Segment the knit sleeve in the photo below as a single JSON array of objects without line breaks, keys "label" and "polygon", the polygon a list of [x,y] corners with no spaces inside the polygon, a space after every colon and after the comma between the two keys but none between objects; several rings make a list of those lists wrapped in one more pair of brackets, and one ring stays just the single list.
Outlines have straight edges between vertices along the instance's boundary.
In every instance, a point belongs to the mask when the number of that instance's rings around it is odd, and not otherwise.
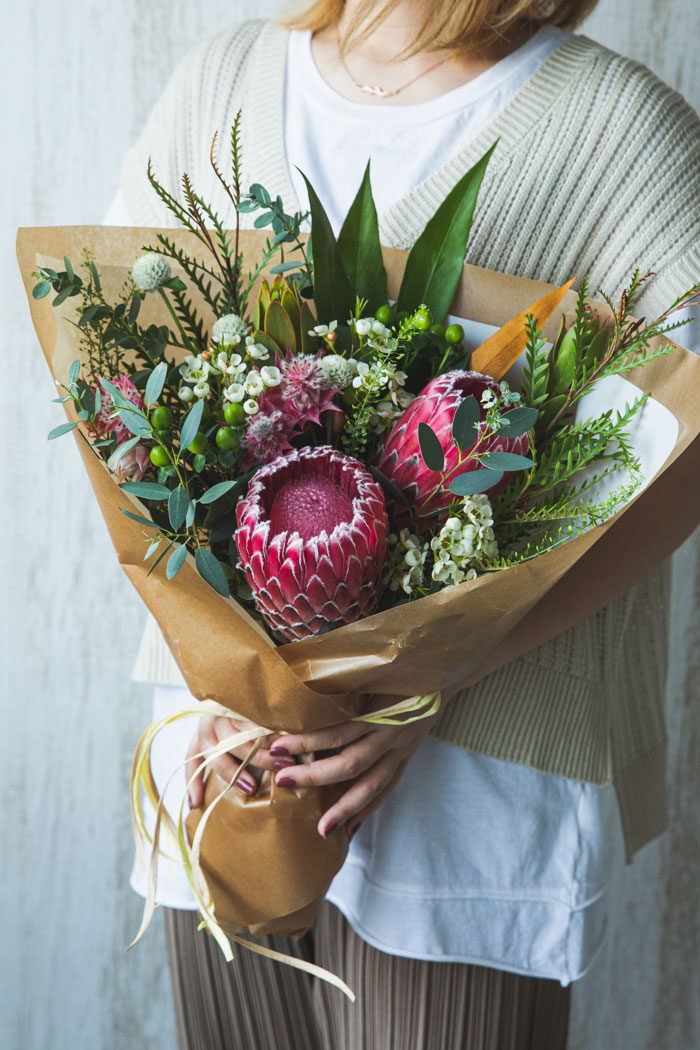
[{"label": "knit sleeve", "polygon": [[179,62],[154,106],[136,143],[128,150],[122,167],[121,186],[132,223],[147,226],[174,226],[177,221],[157,196],[146,177],[149,157],[156,177],[168,190],[177,194],[183,172],[189,172],[196,187],[206,172],[212,137],[215,132],[225,130],[217,126],[223,112],[231,123],[240,102],[241,84],[247,59],[264,23],[260,21],[251,21],[228,28],[194,46]]}]

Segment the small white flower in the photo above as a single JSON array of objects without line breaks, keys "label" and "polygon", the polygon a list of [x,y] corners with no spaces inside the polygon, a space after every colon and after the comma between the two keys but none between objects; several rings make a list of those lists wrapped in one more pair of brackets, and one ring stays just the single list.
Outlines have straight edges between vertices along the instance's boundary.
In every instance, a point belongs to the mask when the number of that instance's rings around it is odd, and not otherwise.
[{"label": "small white flower", "polygon": [[280,370],[275,366],[262,366],[260,373],[261,377],[265,386],[269,388],[278,386],[282,380],[282,375]]},{"label": "small white flower", "polygon": [[385,326],[378,320],[374,320],[372,324],[371,329],[372,333],[382,338],[387,338],[391,334],[390,329]]},{"label": "small white flower", "polygon": [[224,396],[226,400],[235,403],[242,402],[246,394],[244,385],[240,383],[233,383],[224,389]]},{"label": "small white flower", "polygon": [[192,388],[187,386],[184,386],[179,389],[178,393],[178,397],[184,402],[189,402],[194,399],[194,394]]},{"label": "small white flower", "polygon": [[374,318],[360,318],[355,323],[355,329],[358,335],[363,336],[367,335],[372,331],[372,327],[374,322]]},{"label": "small white flower", "polygon": [[179,372],[185,381],[194,384],[206,380],[210,372],[211,368],[210,364],[199,355],[190,355],[185,356],[183,364],[179,366]]},{"label": "small white flower", "polygon": [[205,381],[199,381],[194,385],[193,389],[194,395],[198,398],[202,398],[208,396],[210,389],[209,383]]},{"label": "small white flower", "polygon": [[246,332],[246,323],[240,316],[234,313],[230,313],[219,318],[214,324],[212,328],[212,339],[214,343],[224,345],[222,346],[236,345],[242,341]]},{"label": "small white flower", "polygon": [[246,370],[246,365],[240,354],[234,353],[229,355],[226,351],[221,351],[217,356],[216,363],[219,370],[223,373],[232,376],[237,375]]},{"label": "small white flower", "polygon": [[337,320],[332,320],[329,325],[316,325],[313,329],[308,331],[308,335],[315,335],[319,337],[324,337],[336,330],[337,326]]},{"label": "small white flower", "polygon": [[243,402],[243,407],[246,414],[251,416],[256,414],[259,410],[259,405],[254,399],[250,398]]},{"label": "small white flower", "polygon": [[134,263],[131,270],[131,277],[138,289],[145,292],[151,292],[170,279],[171,269],[167,261],[156,253],[151,252],[141,255]]},{"label": "small white flower", "polygon": [[253,342],[248,344],[246,350],[249,357],[258,360],[266,360],[269,358],[270,354],[269,350],[261,344]]},{"label": "small white flower", "polygon": [[246,393],[251,397],[256,397],[263,393],[265,385],[260,373],[253,371],[248,376],[244,385]]}]

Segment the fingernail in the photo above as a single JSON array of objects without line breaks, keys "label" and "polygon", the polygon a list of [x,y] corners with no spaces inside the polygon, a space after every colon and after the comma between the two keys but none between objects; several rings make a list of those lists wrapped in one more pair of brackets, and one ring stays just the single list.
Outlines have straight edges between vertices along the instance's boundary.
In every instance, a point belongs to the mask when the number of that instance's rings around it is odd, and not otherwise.
[{"label": "fingernail", "polygon": [[278,769],[287,768],[296,764],[293,758],[281,758],[274,762],[273,767],[276,771]]},{"label": "fingernail", "polygon": [[275,744],[269,749],[272,756],[277,756],[288,755],[289,751],[287,747],[277,744]]},{"label": "fingernail", "polygon": [[336,829],[338,826],[337,822],[332,822],[327,828],[324,834],[324,838],[328,838]]},{"label": "fingernail", "polygon": [[275,783],[279,786],[287,787],[291,787],[295,786],[295,780],[288,776],[278,776]]},{"label": "fingernail", "polygon": [[253,782],[248,778],[241,776],[237,781],[235,786],[247,794],[252,794],[256,791],[257,783],[253,781]]},{"label": "fingernail", "polygon": [[188,804],[190,808],[190,809],[194,808],[191,794],[188,792],[187,796],[188,800]]}]

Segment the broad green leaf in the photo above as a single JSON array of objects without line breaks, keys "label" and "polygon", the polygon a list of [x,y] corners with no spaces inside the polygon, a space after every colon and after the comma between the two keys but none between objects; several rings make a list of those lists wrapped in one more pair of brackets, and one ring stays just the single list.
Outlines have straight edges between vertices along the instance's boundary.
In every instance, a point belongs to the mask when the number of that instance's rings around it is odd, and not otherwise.
[{"label": "broad green leaf", "polygon": [[342,258],[327,215],[312,185],[302,172],[309,195],[311,218],[311,247],[314,263],[314,298],[318,316],[323,324],[334,320],[344,323],[350,315],[355,301],[352,290],[344,269]]},{"label": "broad green leaf", "polygon": [[453,418],[452,429],[452,437],[458,449],[463,452],[470,448],[475,442],[477,435],[477,428],[481,418],[481,412],[480,407],[473,395],[469,395],[459,405]]},{"label": "broad green leaf", "polygon": [[181,449],[183,450],[192,443],[199,429],[203,412],[204,404],[204,399],[198,399],[192,406],[184,418],[181,429],[180,440]]},{"label": "broad green leaf", "polygon": [[90,268],[95,289],[98,294],[101,290],[101,284],[98,271],[94,261],[90,260]]},{"label": "broad green leaf", "polygon": [[75,422],[68,422],[60,425],[51,430],[46,440],[52,440],[72,431],[79,425]]},{"label": "broad green leaf", "polygon": [[423,422],[419,422],[418,427],[418,438],[421,455],[428,469],[435,472],[439,472],[443,469],[444,463],[444,451],[437,436],[430,426]]},{"label": "broad green leaf", "polygon": [[368,161],[358,192],[343,223],[337,242],[344,270],[353,296],[367,300],[367,312],[372,315],[378,307],[387,302],[387,279],[380,244],[376,206],[372,194],[370,178],[370,162]]},{"label": "broad green leaf", "polygon": [[480,469],[469,471],[456,477],[449,485],[450,491],[459,496],[468,496],[487,491],[502,480],[503,472],[494,470]]},{"label": "broad green leaf", "polygon": [[70,366],[69,373],[69,383],[74,383],[77,381],[80,371],[80,361],[75,359]]},{"label": "broad green leaf", "polygon": [[257,328],[253,333],[253,337],[256,343],[266,347],[273,355],[281,352],[282,348],[281,346],[277,344],[273,338],[265,332]]},{"label": "broad green leaf", "polygon": [[32,296],[35,300],[39,300],[45,297],[50,293],[52,286],[48,280],[42,280],[32,289]]},{"label": "broad green leaf", "polygon": [[518,407],[508,412],[502,416],[502,421],[505,425],[502,435],[509,438],[523,435],[529,431],[535,424],[539,414],[537,409],[525,407]]},{"label": "broad green leaf", "polygon": [[221,482],[213,486],[198,499],[201,504],[209,504],[214,502],[237,485],[237,480],[228,480],[230,481]]},{"label": "broad green leaf", "polygon": [[534,461],[528,457],[517,454],[507,452],[495,451],[496,452],[485,453],[478,458],[481,464],[489,469],[499,471],[508,471],[513,470],[528,469],[534,466]]},{"label": "broad green leaf", "polygon": [[484,156],[460,179],[437,209],[412,247],[407,260],[397,302],[397,310],[413,311],[423,303],[431,310],[435,319],[440,321],[448,313],[463,269],[465,254],[478,194],[486,169],[497,143],[493,144]]},{"label": "broad green leaf", "polygon": [[176,531],[180,529],[185,520],[190,501],[188,494],[180,485],[169,493],[168,512],[170,521],[172,526]]},{"label": "broad green leaf", "polygon": [[66,274],[71,282],[74,278],[74,271],[71,263],[67,256],[64,255],[64,263],[66,270]]},{"label": "broad green leaf", "polygon": [[161,361],[151,373],[148,379],[145,390],[145,403],[150,408],[158,399],[163,389],[168,367],[166,363]]},{"label": "broad green leaf", "polygon": [[157,502],[169,499],[171,492],[166,486],[151,482],[134,482],[126,481],[119,487],[123,490],[140,498]]},{"label": "broad green leaf", "polygon": [[107,464],[110,471],[114,472],[123,455],[137,444],[139,443],[139,437],[133,437],[125,442],[121,443],[110,456]]},{"label": "broad green leaf", "polygon": [[555,364],[551,370],[548,393],[555,395],[565,394],[570,388],[576,376],[577,350],[574,329],[567,330],[560,346]]},{"label": "broad green leaf", "polygon": [[133,296],[129,305],[128,318],[129,322],[133,324],[137,319],[142,302],[141,296],[137,291]]},{"label": "broad green leaf", "polygon": [[293,353],[297,351],[297,339],[292,321],[280,302],[272,300],[265,313],[265,332],[280,348],[284,354],[288,347]]},{"label": "broad green leaf", "polygon": [[196,551],[195,558],[196,567],[200,574],[215,591],[224,597],[229,597],[229,588],[226,576],[217,558],[209,551],[203,548],[200,548]]},{"label": "broad green leaf", "polygon": [[150,434],[152,429],[147,419],[139,413],[132,410],[119,409],[119,418],[131,433],[140,437],[145,436]]},{"label": "broad green leaf", "polygon": [[539,433],[544,430],[549,426],[565,404],[567,399],[566,395],[560,395],[553,398],[548,398],[540,411],[538,420],[537,429]]},{"label": "broad green leaf", "polygon": [[172,579],[180,569],[186,559],[187,549],[185,545],[181,545],[175,547],[167,562],[166,571],[166,575],[167,579]]},{"label": "broad green leaf", "polygon": [[273,267],[271,267],[269,272],[273,274],[281,274],[294,269],[299,269],[302,264],[302,260],[296,261],[289,261],[277,264]]},{"label": "broad green leaf", "polygon": [[316,324],[316,320],[310,308],[307,303],[303,303],[301,311],[301,321],[300,319],[301,331],[302,351],[305,353],[314,353],[316,350],[316,337],[308,334],[313,329]]}]

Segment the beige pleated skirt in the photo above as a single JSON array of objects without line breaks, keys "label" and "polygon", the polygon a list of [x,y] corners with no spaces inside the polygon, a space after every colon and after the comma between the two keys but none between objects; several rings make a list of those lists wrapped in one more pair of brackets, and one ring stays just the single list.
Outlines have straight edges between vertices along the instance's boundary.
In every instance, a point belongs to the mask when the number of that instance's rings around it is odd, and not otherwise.
[{"label": "beige pleated skirt", "polygon": [[277,935],[261,938],[259,943],[317,964],[339,975],[358,996],[354,1005],[339,990],[296,969],[275,963],[234,944],[235,960],[227,964],[213,939],[197,929],[197,912],[163,909],[180,1050],[566,1050],[570,990],[551,980],[525,977],[480,966],[407,959],[378,951],[358,937],[337,907],[324,901],[314,927],[299,942]]}]

